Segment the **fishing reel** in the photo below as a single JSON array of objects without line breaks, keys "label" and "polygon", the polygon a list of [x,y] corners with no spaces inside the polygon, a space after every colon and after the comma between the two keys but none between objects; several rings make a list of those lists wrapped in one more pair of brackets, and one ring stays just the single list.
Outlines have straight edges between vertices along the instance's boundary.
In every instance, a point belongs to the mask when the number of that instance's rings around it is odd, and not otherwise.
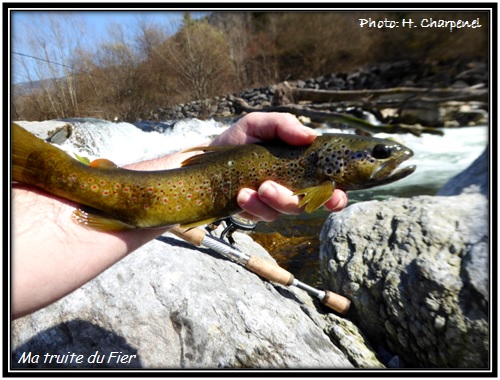
[{"label": "fishing reel", "polygon": [[218,228],[221,222],[225,222],[226,226],[220,235],[220,239],[224,241],[225,237],[230,244],[234,246],[235,242],[232,235],[235,231],[243,231],[250,232],[254,230],[257,226],[257,222],[252,221],[248,219],[242,217],[236,214],[224,219],[218,221],[207,226],[207,229],[211,235],[213,231]]}]

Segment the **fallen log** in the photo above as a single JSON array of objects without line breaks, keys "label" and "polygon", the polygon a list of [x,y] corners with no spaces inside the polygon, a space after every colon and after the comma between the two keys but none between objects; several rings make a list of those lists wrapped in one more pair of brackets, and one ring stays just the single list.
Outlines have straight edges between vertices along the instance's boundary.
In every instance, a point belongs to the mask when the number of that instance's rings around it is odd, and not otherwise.
[{"label": "fallen log", "polygon": [[378,133],[410,133],[416,136],[420,136],[424,133],[439,135],[444,135],[443,131],[437,128],[423,126],[419,124],[414,125],[398,124],[374,125],[362,119],[346,114],[329,111],[322,111],[312,110],[303,106],[294,104],[266,107],[253,107],[240,98],[235,98],[232,103],[238,108],[240,112],[285,112],[309,118],[313,122],[323,123],[327,122],[334,123],[345,124],[355,128],[359,128],[371,134]]},{"label": "fallen log", "polygon": [[480,88],[474,86],[460,89],[450,88],[440,88],[436,89],[405,87],[401,87],[385,89],[342,90],[327,90],[309,89],[289,87],[289,92],[296,101],[307,101],[323,103],[355,101],[363,101],[388,100],[392,101],[396,100],[403,101],[411,98],[420,99],[427,102],[438,102],[450,100],[473,101],[488,101],[488,96],[489,92],[488,88]]}]

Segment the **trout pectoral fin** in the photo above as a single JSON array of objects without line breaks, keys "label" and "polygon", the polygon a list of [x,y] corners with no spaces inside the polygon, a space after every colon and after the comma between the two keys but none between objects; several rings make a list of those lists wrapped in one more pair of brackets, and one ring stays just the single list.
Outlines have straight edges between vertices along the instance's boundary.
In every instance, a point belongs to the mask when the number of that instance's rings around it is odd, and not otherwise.
[{"label": "trout pectoral fin", "polygon": [[86,227],[97,230],[104,231],[124,231],[137,228],[136,227],[120,221],[108,216],[77,209],[73,213],[73,218],[75,222]]},{"label": "trout pectoral fin", "polygon": [[299,205],[301,207],[305,205],[305,211],[310,213],[317,209],[327,202],[331,197],[335,189],[335,185],[334,182],[326,181],[317,186],[301,189],[294,192],[294,195],[304,195],[304,197],[300,200]]}]

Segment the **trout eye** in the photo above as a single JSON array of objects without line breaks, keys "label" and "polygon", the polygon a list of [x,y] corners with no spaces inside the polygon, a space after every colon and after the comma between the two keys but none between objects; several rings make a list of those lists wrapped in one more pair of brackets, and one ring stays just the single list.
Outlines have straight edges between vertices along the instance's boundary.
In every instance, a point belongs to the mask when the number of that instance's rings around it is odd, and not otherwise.
[{"label": "trout eye", "polygon": [[372,151],[372,156],[377,159],[384,159],[390,157],[392,152],[391,147],[387,145],[383,144],[378,144],[376,145],[375,145]]}]

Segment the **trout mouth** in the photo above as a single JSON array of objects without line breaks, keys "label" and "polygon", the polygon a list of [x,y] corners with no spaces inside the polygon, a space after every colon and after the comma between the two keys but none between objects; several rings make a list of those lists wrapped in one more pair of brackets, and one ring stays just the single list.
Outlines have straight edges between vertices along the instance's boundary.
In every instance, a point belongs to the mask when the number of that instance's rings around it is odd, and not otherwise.
[{"label": "trout mouth", "polygon": [[383,184],[393,182],[401,179],[406,177],[411,174],[416,170],[416,165],[411,165],[406,167],[401,168],[397,168],[393,170],[389,173],[387,177],[383,177],[379,179],[379,171],[376,172],[374,177],[373,175],[371,178],[377,180],[379,184]]},{"label": "trout mouth", "polygon": [[412,165],[405,167],[399,167],[399,165],[414,155],[411,151],[406,151],[407,154],[402,156],[397,159],[390,160],[380,165],[373,173],[370,180],[375,185],[381,185],[391,183],[406,177],[411,174],[416,170],[416,165]]}]

